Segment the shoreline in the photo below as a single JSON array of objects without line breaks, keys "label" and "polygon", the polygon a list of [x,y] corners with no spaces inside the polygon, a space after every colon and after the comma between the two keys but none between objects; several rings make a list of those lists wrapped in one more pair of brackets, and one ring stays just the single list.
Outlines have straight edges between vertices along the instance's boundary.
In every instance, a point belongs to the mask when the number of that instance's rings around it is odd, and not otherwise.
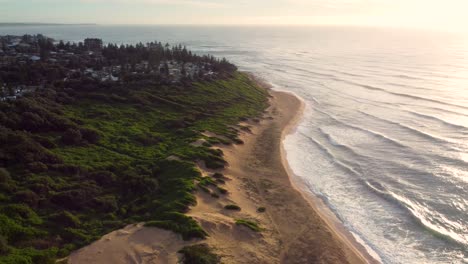
[{"label": "shoreline", "polygon": [[271,84],[259,78],[253,74],[248,72],[247,74],[260,86],[268,90],[270,94],[284,94],[295,97],[300,102],[300,106],[295,116],[283,129],[281,137],[280,149],[281,161],[290,181],[291,187],[298,191],[302,196],[319,215],[328,227],[334,232],[335,236],[345,244],[347,248],[347,254],[354,258],[357,256],[358,261],[364,263],[381,263],[367,250],[365,245],[361,244],[348,229],[345,228],[343,224],[323,201],[312,192],[304,189],[306,186],[298,176],[296,176],[289,164],[287,158],[287,154],[285,149],[284,142],[287,136],[294,133],[303,118],[306,107],[305,101],[302,98],[291,92],[274,90]]},{"label": "shoreline", "polygon": [[[199,189],[195,193],[198,205],[191,207],[187,215],[195,219],[209,235],[205,240],[183,241],[180,235],[159,228],[145,227],[142,223],[130,225],[122,229],[111,232],[92,244],[72,253],[68,259],[71,264],[179,263],[180,256],[177,252],[185,246],[204,243],[212,247],[221,258],[222,263],[289,263],[372,263],[363,251],[347,237],[341,235],[341,231],[324,216],[318,206],[313,202],[297,187],[285,156],[283,142],[284,138],[295,129],[302,116],[305,104],[296,96],[290,93],[274,91],[257,80],[259,85],[268,90],[270,97],[270,104],[260,120],[252,119],[238,124],[237,128],[240,132],[240,138],[245,144],[213,147],[223,151],[228,166],[221,170],[209,170],[200,161],[197,165],[203,176],[210,176],[215,172],[223,172],[227,194],[217,198]],[[263,229],[260,233],[235,223],[237,219],[244,219],[256,222]],[[240,210],[226,210],[225,206],[231,204],[239,205]],[[260,207],[266,208],[265,212],[258,212]],[[211,194],[215,192],[215,187],[210,187]],[[210,136],[217,136],[210,133],[205,133]]]},{"label": "shoreline", "polygon": [[278,91],[281,93],[288,94],[297,98],[301,102],[301,106],[299,112],[291,122],[283,130],[281,142],[281,155],[282,163],[287,173],[291,183],[291,187],[297,190],[310,205],[321,217],[328,227],[333,231],[334,235],[344,243],[348,248],[344,251],[352,251],[346,253],[354,261],[365,263],[379,263],[367,250],[364,245],[358,242],[351,232],[344,227],[343,224],[320,198],[310,191],[304,190],[305,185],[299,177],[295,175],[287,160],[287,155],[284,143],[287,136],[293,134],[299,125],[303,117],[306,106],[304,100],[293,93],[284,91]]}]

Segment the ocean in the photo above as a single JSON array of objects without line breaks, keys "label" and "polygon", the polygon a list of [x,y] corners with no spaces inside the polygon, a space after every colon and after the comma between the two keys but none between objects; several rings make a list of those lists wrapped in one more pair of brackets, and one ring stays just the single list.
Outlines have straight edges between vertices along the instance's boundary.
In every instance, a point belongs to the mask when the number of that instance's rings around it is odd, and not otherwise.
[{"label": "ocean", "polygon": [[285,139],[284,145],[289,163],[301,188],[322,199],[342,223],[373,255],[384,263],[468,263],[468,35],[427,31],[348,27],[253,27],[165,26],[91,26],[0,26],[0,35],[41,33],[58,40],[81,41],[87,37],[97,37],[111,43],[136,43],[156,40],[173,44],[181,43],[200,54],[208,53],[231,60],[243,70],[252,72],[271,83],[274,89],[292,92],[303,99],[306,104],[305,114],[296,131]]}]

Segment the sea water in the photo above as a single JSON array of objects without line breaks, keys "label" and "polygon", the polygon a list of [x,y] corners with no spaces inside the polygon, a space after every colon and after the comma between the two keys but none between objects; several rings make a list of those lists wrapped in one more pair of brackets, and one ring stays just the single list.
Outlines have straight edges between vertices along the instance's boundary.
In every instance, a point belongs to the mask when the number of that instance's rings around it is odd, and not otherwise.
[{"label": "sea water", "polygon": [[207,27],[155,26],[17,26],[13,27],[0,27],[0,35],[11,34],[41,33],[54,38],[69,41],[81,41],[87,37],[97,37],[111,43],[136,43],[156,40],[173,44],[182,43],[198,53],[225,57],[237,64],[241,70],[250,71],[270,82],[275,89],[293,92],[306,102],[305,114],[296,131],[284,141],[288,161],[303,189],[321,198],[348,230],[384,263],[468,263],[468,36],[460,34],[424,31],[368,28],[324,27]]}]

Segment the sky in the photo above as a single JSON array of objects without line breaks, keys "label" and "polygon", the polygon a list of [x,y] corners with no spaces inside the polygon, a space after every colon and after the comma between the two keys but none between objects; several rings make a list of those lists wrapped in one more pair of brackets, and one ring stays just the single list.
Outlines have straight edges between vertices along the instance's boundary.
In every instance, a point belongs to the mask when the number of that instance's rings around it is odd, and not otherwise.
[{"label": "sky", "polygon": [[222,25],[226,24],[245,25],[272,24],[279,25],[352,25],[375,26],[408,27],[460,30],[468,30],[468,0],[0,0],[0,22],[78,23],[117,24],[211,24]]}]

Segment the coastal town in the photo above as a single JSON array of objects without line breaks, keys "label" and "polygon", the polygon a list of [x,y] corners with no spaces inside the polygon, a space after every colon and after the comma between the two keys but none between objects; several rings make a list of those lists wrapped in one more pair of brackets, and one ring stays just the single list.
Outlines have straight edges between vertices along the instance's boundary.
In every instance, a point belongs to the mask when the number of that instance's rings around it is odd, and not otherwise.
[{"label": "coastal town", "polygon": [[45,87],[62,86],[70,82],[89,80],[99,83],[124,83],[130,80],[152,80],[161,83],[172,84],[203,79],[217,78],[220,72],[232,70],[236,67],[224,59],[218,60],[210,56],[199,56],[193,54],[181,45],[177,46],[164,45],[160,42],[153,42],[145,44],[127,45],[104,44],[101,39],[93,38],[87,38],[83,42],[73,43],[60,41],[41,35],[25,35],[23,36],[0,36],[0,101],[12,100]]}]

